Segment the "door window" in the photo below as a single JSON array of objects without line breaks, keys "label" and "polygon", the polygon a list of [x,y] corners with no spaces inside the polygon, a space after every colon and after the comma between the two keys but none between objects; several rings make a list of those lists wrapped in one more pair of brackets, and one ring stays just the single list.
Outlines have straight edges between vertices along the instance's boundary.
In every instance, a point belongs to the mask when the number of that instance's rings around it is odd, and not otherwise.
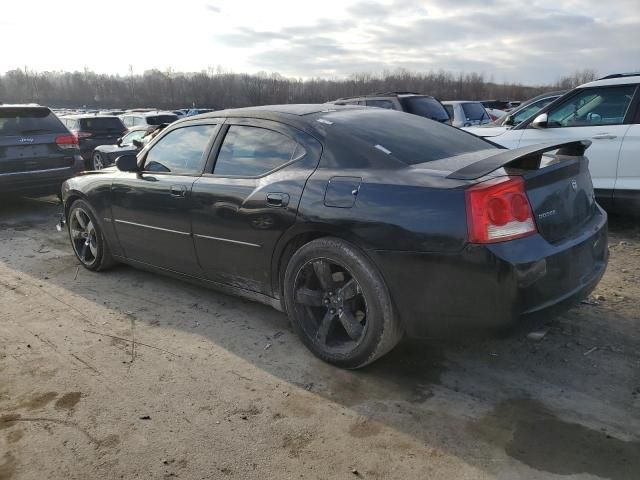
[{"label": "door window", "polygon": [[283,134],[270,130],[257,127],[231,125],[222,144],[214,169],[214,174],[225,176],[240,176],[249,177],[260,176],[273,170],[293,160],[304,156],[305,150],[297,143]]},{"label": "door window", "polygon": [[205,152],[210,139],[215,129],[215,125],[196,125],[177,129],[170,132],[156,143],[147,154],[145,164],[145,171],[154,172],[162,172],[188,175],[201,174],[206,160]]},{"label": "door window", "polygon": [[573,127],[607,125],[617,125],[622,124],[636,87],[631,85],[615,87],[584,89],[555,108],[548,113],[548,127]]},{"label": "door window", "polygon": [[128,145],[132,144],[133,140],[139,140],[143,138],[146,133],[146,130],[137,130],[132,132],[131,132],[126,135],[122,138],[122,144],[124,145]]}]

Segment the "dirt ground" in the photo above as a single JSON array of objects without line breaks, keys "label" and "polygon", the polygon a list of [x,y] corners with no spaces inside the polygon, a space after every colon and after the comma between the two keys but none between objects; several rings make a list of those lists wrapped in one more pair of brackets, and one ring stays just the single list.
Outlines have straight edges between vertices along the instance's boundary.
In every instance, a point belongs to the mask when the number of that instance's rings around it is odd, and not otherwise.
[{"label": "dirt ground", "polygon": [[546,336],[538,342],[521,335],[509,338],[406,343],[375,364],[359,372],[341,371],[314,358],[293,334],[284,315],[267,307],[124,266],[97,275],[78,267],[65,235],[54,230],[59,208],[53,199],[0,202],[0,479],[116,479],[120,478],[249,479],[329,478],[400,479],[640,479],[640,226],[629,219],[613,219],[610,226],[611,260],[607,274],[595,293],[600,300],[581,304],[551,324]]}]

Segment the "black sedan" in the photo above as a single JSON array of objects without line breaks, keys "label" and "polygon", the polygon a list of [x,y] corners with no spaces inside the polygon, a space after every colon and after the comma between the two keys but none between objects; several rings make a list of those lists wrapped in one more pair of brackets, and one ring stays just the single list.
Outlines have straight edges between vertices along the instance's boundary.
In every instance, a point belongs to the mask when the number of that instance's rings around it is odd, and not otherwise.
[{"label": "black sedan", "polygon": [[605,271],[607,260],[607,216],[595,201],[585,153],[588,141],[507,150],[455,128],[409,114],[379,109],[318,105],[288,105],[221,111],[185,119],[170,125],[136,155],[120,156],[115,167],[69,179],[62,188],[70,242],[82,265],[91,270],[103,270],[118,262],[191,280],[271,305],[286,312],[304,343],[320,358],[347,369],[364,366],[391,350],[403,335],[422,337],[517,324],[536,313],[555,313],[590,293]]},{"label": "black sedan", "polygon": [[92,154],[91,161],[92,170],[99,170],[104,168],[113,164],[118,157],[127,154],[136,154],[141,148],[143,144],[143,138],[151,131],[153,131],[153,127],[142,126],[140,127],[133,127],[129,129],[127,133],[116,141],[116,144],[110,145],[102,145],[95,148]]}]

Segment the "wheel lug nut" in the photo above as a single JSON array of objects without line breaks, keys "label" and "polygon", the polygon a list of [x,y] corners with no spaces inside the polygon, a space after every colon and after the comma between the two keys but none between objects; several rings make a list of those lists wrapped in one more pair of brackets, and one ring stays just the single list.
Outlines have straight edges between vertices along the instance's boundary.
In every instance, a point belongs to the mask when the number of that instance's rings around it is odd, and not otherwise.
[{"label": "wheel lug nut", "polygon": [[338,311],[339,314],[342,314],[343,312],[343,308],[339,308]]},{"label": "wheel lug nut", "polygon": [[329,296],[333,296],[333,292],[329,292]]},{"label": "wheel lug nut", "polygon": [[324,304],[328,304],[329,303],[329,299],[327,298],[326,297],[323,301]]},{"label": "wheel lug nut", "polygon": [[333,314],[335,314],[335,309],[331,308],[333,309],[330,309],[330,313]]}]

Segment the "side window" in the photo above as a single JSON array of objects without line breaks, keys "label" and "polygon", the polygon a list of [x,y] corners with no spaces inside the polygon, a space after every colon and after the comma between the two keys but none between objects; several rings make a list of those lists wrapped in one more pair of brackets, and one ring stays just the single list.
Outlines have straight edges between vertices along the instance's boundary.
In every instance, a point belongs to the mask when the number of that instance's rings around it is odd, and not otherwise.
[{"label": "side window", "polygon": [[390,100],[371,100],[367,99],[366,102],[366,106],[390,109],[392,110],[395,109],[393,102]]},{"label": "side window", "polygon": [[636,87],[631,85],[615,87],[585,89],[556,107],[548,113],[548,124],[549,128],[558,127],[572,127],[622,124]]},{"label": "side window", "polygon": [[556,98],[545,98],[532,103],[524,107],[512,116],[512,125],[514,126],[519,124],[543,108],[554,100]]},{"label": "side window", "polygon": [[306,151],[294,141],[286,136],[277,132],[257,127],[231,125],[222,144],[214,169],[214,174],[226,176],[260,176],[294,159],[303,157]]},{"label": "side window", "polygon": [[169,172],[177,174],[201,174],[206,161],[205,152],[209,141],[216,127],[212,125],[199,125],[180,128],[172,131],[158,141],[148,153],[146,157],[144,170],[151,172]]},{"label": "side window", "polygon": [[142,117],[132,117],[132,124],[133,126],[137,126],[144,125],[144,122]]},{"label": "side window", "polygon": [[125,116],[121,118],[125,126],[128,127],[132,126],[131,119],[131,117],[129,116]]}]

